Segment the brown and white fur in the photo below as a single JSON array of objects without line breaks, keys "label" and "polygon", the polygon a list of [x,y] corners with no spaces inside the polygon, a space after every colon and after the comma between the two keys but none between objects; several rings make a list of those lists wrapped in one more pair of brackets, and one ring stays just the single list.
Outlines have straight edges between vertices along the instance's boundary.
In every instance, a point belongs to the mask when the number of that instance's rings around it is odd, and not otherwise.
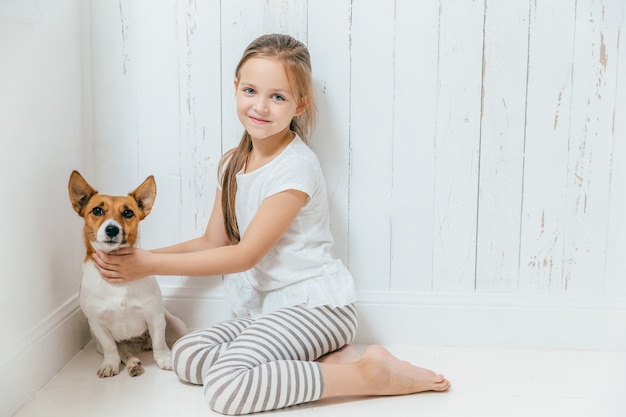
[{"label": "brown and white fur", "polygon": [[153,276],[121,284],[112,284],[103,279],[93,263],[92,256],[97,249],[107,253],[122,247],[134,246],[137,242],[139,224],[150,212],[156,196],[156,186],[154,178],[150,176],[132,192],[125,196],[114,196],[102,195],[92,188],[77,171],[72,171],[68,187],[70,200],[74,209],[84,220],[83,236],[86,248],[80,292],[80,306],[88,320],[92,333],[97,341],[98,351],[105,356],[97,374],[100,378],[118,375],[120,360],[125,364],[130,375],[135,376],[143,372],[141,362],[133,352],[139,345],[144,351],[152,348],[154,360],[161,369],[171,370],[170,346],[188,330],[182,321],[165,310],[159,285]]}]

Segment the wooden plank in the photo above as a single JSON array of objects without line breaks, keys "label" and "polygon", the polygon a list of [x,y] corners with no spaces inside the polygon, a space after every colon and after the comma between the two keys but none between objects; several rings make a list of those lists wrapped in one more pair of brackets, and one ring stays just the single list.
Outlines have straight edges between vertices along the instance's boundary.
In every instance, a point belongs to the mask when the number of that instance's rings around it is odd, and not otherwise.
[{"label": "wooden plank", "polygon": [[151,4],[140,2],[132,3],[135,17],[133,28],[136,37],[137,47],[131,59],[141,76],[136,77],[136,98],[133,103],[137,108],[137,159],[138,177],[132,188],[136,186],[149,175],[154,175],[157,183],[157,200],[149,218],[142,225],[142,247],[153,248],[172,244],[181,241],[180,141],[179,136],[179,62],[178,58],[176,0]]},{"label": "wooden plank", "polygon": [[[217,182],[217,168],[222,152],[221,65],[220,2],[216,0],[201,2],[190,0],[176,3],[177,37],[179,69],[178,80],[179,88],[178,111],[180,147],[179,154],[180,162],[180,174],[171,178],[179,181],[181,219],[179,225],[182,240],[190,239],[203,233],[212,210]],[[219,293],[221,280],[204,280],[184,277],[181,286],[191,288],[202,288],[213,293]],[[164,282],[172,277],[164,277],[159,280]]]},{"label": "wooden plank", "polygon": [[308,0],[273,0],[266,2],[263,15],[263,27],[266,33],[283,33],[288,34],[301,41],[306,43],[308,36]]},{"label": "wooden plank", "polygon": [[540,292],[547,293],[562,292],[564,287],[562,279],[565,218],[564,217],[566,196],[569,125],[572,82],[572,58],[575,26],[574,5],[564,6],[555,2],[531,2],[531,15],[529,37],[528,87],[526,109],[525,157],[522,214],[522,226],[520,256],[520,277],[519,288],[521,292]]},{"label": "wooden plank", "polygon": [[391,268],[390,273],[391,289],[401,291],[430,291],[432,287],[434,180],[436,112],[438,61],[439,8],[438,2],[415,2],[411,0],[397,0],[395,15],[394,73],[393,154],[392,189],[391,200]]},{"label": "wooden plank", "polygon": [[101,192],[118,193],[120,189],[131,189],[139,176],[137,170],[137,131],[136,82],[138,69],[131,59],[135,54],[134,16],[131,1],[122,0],[116,3],[108,2],[96,2],[92,5],[91,32],[92,43],[91,48],[93,131],[93,153],[98,156],[94,159],[96,178],[87,179],[97,186]]},{"label": "wooden plank", "polygon": [[[611,41],[604,41],[604,60],[611,73],[614,91],[613,102],[603,108],[610,120],[610,128],[605,133],[611,141],[612,152],[609,164],[611,170],[610,175],[610,187],[608,199],[606,269],[606,276],[604,286],[604,295],[610,297],[626,297],[626,281],[625,277],[626,263],[626,120],[623,116],[626,112],[626,54],[624,50],[626,43],[626,30],[624,5],[617,2],[605,2],[602,17],[607,23],[608,28],[602,32],[602,37]],[[604,77],[608,79],[608,72]]]},{"label": "wooden plank", "polygon": [[479,144],[480,134],[480,107],[482,67],[482,51],[484,2],[449,1],[441,4],[439,44],[439,71],[437,107],[437,121],[435,145],[435,173],[434,220],[435,234],[433,246],[433,288],[437,291],[471,292],[475,289],[476,230]]},{"label": "wooden plank", "polygon": [[348,266],[348,219],[350,160],[350,62],[350,32],[351,4],[350,0],[321,0],[310,3],[308,7],[308,48],[311,55],[316,103],[318,114],[317,124],[310,142],[320,161],[325,176],[329,201],[331,229],[335,240],[334,254]]},{"label": "wooden plank", "polygon": [[[184,240],[203,234],[212,210],[217,182],[217,167],[222,153],[220,57],[221,46],[219,16],[220,4],[218,0],[200,2],[190,1],[179,3],[178,15],[179,81],[180,89],[179,106],[180,134],[180,204],[182,209],[181,230]],[[214,24],[204,24],[212,19]]]},{"label": "wooden plank", "polygon": [[[350,232],[349,264],[361,290],[385,289],[389,287],[390,257],[390,202],[392,181],[393,87],[394,81],[393,58],[393,36],[394,14],[393,3],[372,0],[353,3],[352,14],[351,108],[350,131],[351,162],[349,222]],[[371,28],[374,21],[376,29]]]},{"label": "wooden plank", "polygon": [[481,130],[479,194],[476,272],[476,291],[481,292],[516,292],[518,280],[523,164],[527,67],[528,48],[529,2],[514,0],[488,0],[486,4],[483,61],[483,81]]},{"label": "wooden plank", "polygon": [[563,289],[574,294],[601,295],[604,291],[604,286],[611,168],[613,114],[617,77],[618,34],[617,27],[621,7],[609,0],[578,3],[576,9],[576,25],[573,70],[572,113],[570,127],[566,217],[563,282]]}]

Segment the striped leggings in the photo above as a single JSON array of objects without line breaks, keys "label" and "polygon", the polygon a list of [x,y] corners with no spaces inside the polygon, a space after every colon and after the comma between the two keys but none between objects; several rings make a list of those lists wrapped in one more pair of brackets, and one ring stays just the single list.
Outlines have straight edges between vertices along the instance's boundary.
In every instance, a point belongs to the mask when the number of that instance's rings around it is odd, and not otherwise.
[{"label": "striped leggings", "polygon": [[205,398],[211,409],[222,414],[239,415],[281,408],[319,399],[323,391],[323,383],[320,366],[315,360],[348,344],[354,339],[357,325],[357,316],[355,306],[351,304],[341,307],[320,306],[312,308],[301,306],[286,307],[256,319],[248,317],[227,321],[209,328],[190,333],[176,342],[172,349],[172,360],[174,371],[181,380],[195,384],[203,384]]}]

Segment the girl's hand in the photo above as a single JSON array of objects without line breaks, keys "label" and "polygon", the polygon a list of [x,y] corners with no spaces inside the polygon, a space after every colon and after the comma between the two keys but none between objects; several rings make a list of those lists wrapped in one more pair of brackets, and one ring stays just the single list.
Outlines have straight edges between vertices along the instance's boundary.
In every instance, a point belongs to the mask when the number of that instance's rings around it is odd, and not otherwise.
[{"label": "girl's hand", "polygon": [[136,248],[122,248],[107,254],[101,251],[97,251],[93,256],[95,266],[101,274],[102,278],[111,283],[119,283],[128,282],[140,279],[151,274],[150,269],[151,252]]}]

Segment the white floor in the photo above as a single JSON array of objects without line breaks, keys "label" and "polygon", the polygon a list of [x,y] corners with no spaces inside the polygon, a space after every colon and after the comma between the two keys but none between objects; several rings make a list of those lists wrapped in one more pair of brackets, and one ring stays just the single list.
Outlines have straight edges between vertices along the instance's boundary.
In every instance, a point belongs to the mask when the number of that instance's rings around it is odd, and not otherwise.
[{"label": "white floor", "polygon": [[[397,356],[446,375],[454,386],[448,393],[428,393],[399,397],[347,399],[306,404],[272,412],[286,417],[309,416],[402,416],[455,417],[459,416],[502,417],[626,417],[626,353],[609,352],[560,351],[450,348],[430,348],[406,346],[387,346]],[[95,374],[101,359],[92,342],[28,403],[14,417],[135,416],[165,417],[219,415],[208,410],[203,401],[201,388],[180,383],[173,373],[159,370],[148,352],[141,356],[146,371],[143,375],[132,378],[124,371],[114,378],[99,379]]]}]

